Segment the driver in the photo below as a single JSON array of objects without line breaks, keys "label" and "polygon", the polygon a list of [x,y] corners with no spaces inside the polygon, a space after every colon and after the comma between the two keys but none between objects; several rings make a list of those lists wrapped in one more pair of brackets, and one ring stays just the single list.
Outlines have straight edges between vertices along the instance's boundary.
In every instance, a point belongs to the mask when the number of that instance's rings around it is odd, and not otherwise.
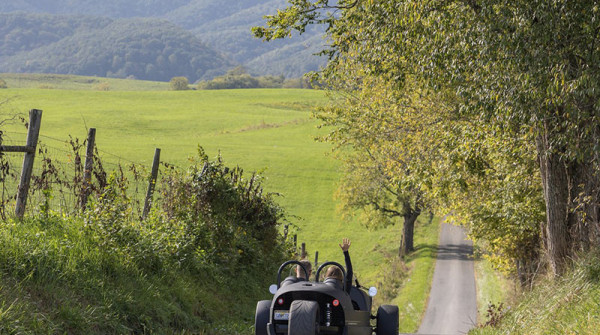
[{"label": "driver", "polygon": [[297,265],[296,268],[296,276],[300,281],[305,280],[305,281],[309,279],[311,275],[312,270],[312,266],[309,260],[305,259],[303,259],[299,261],[306,270],[308,273],[308,277],[307,279],[304,271],[301,267]]}]

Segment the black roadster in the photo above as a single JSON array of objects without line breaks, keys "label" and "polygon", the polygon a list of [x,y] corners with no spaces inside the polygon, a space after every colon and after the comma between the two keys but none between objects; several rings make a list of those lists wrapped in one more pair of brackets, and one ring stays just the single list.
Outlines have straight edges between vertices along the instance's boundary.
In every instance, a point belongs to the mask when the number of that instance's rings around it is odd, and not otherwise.
[{"label": "black roadster", "polygon": [[372,297],[378,291],[373,287],[367,290],[359,285],[357,280],[349,290],[344,287],[346,280],[342,284],[336,279],[326,279],[322,282],[319,281],[321,271],[325,268],[332,265],[338,266],[346,277],[346,272],[343,266],[335,262],[327,262],[320,265],[316,273],[316,281],[305,281],[292,276],[288,277],[281,281],[282,271],[291,264],[295,264],[301,267],[308,278],[308,273],[299,261],[292,260],[281,264],[277,274],[277,283],[269,289],[274,296],[272,300],[263,300],[258,302],[255,317],[255,335],[279,335],[283,334],[298,335],[330,334],[349,335],[397,335],[399,326],[398,307],[391,305],[383,305],[379,307],[375,315],[371,315]]}]

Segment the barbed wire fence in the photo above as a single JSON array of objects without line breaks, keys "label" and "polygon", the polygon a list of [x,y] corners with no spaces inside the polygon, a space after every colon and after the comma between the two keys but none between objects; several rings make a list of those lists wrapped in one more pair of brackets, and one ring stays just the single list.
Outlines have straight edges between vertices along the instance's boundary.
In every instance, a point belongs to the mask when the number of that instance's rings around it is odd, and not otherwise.
[{"label": "barbed wire fence", "polygon": [[[82,191],[84,187],[84,177],[87,139],[81,139],[71,136],[67,139],[63,139],[45,135],[39,135],[30,188],[28,194],[29,199],[26,214],[31,215],[51,212],[67,215],[80,210]],[[127,194],[133,211],[137,216],[142,217],[150,177],[151,167],[94,146],[92,177],[92,181],[89,186],[92,192],[100,192],[107,183],[109,178],[116,179],[122,184],[126,184]],[[5,219],[15,206],[21,170],[22,154],[0,153],[0,217]],[[11,131],[2,131],[2,146],[15,146],[23,143],[23,139],[27,136],[27,132]]]}]

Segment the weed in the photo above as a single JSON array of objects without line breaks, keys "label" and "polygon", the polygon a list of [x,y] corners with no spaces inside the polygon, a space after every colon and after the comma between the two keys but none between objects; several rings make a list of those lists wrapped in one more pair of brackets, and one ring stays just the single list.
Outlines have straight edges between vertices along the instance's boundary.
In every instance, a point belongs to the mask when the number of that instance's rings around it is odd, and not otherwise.
[{"label": "weed", "polygon": [[503,303],[499,303],[498,305],[494,304],[489,304],[487,309],[486,316],[487,321],[481,326],[485,327],[498,327],[503,318],[505,314],[505,310],[504,305]]}]

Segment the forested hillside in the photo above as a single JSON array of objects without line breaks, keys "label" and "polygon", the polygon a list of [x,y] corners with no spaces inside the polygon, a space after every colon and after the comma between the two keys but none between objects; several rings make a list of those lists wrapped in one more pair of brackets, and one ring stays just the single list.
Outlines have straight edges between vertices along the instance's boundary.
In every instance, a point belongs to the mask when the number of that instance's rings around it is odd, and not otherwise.
[{"label": "forested hillside", "polygon": [[58,15],[17,13],[19,14],[0,14],[0,33],[6,37],[0,41],[0,48],[4,57],[0,60],[0,69],[5,72],[32,72],[74,74],[121,78],[130,77],[148,80],[167,81],[174,76],[185,76],[191,81],[208,78],[222,73],[233,64],[209,48],[191,33],[161,19],[112,19],[92,17],[79,17]]},{"label": "forested hillside", "polygon": [[[205,20],[196,18],[207,14],[226,12],[220,8],[191,8],[188,15],[190,21],[183,20],[182,24],[196,34],[211,47],[222,52],[235,61],[247,67],[254,74],[284,75],[289,78],[298,77],[307,72],[318,70],[325,62],[325,58],[314,55],[323,48],[322,29],[315,27],[309,27],[306,33],[300,36],[296,35],[293,39],[282,40],[266,43],[253,37],[250,28],[264,24],[263,16],[270,14],[277,8],[283,8],[287,6],[287,0],[256,0],[250,1],[235,0],[227,2],[227,8],[238,8],[240,9],[227,15],[213,16]],[[174,22],[179,21],[182,16],[171,13],[167,17]],[[223,7],[222,3],[214,3],[212,7]]]},{"label": "forested hillside", "polygon": [[[325,58],[313,55],[322,48],[321,29],[313,29],[299,38],[273,43],[265,43],[252,37],[250,27],[263,24],[263,16],[287,5],[287,0],[231,0],[226,2],[213,0],[176,0],[167,2],[155,0],[112,0],[91,2],[87,1],[58,0],[50,3],[40,0],[18,0],[0,3],[0,13],[13,13],[0,16],[0,29],[5,37],[0,44],[0,71],[71,73],[77,74],[121,77],[134,76],[141,79],[158,80],[167,80],[174,76],[185,75],[192,81],[225,73],[221,66],[229,68],[243,64],[253,75],[284,75],[288,77],[298,77],[309,71],[316,70],[325,63]],[[143,37],[139,41],[142,29],[160,42],[175,37],[174,44],[189,46],[188,50],[182,50],[173,57],[183,58],[168,67],[158,57],[169,57],[172,46],[152,44]],[[118,62],[125,54],[113,51],[113,47],[130,50],[127,66]],[[211,63],[203,59],[215,51],[229,60],[229,64],[219,56],[211,56],[219,59]],[[165,19],[174,25],[170,28],[162,21],[139,21],[140,17]],[[108,67],[106,56],[111,53],[118,59],[115,67]],[[89,56],[92,46],[102,50],[103,57]],[[101,61],[101,66],[91,66],[88,61],[97,59]],[[52,19],[51,15],[33,16],[27,15],[32,13],[61,15]],[[115,36],[124,35],[125,40],[113,41]],[[141,50],[149,47],[162,47],[162,50]],[[134,58],[138,53],[144,54],[143,59]],[[72,52],[78,44],[82,45],[76,53]],[[215,50],[208,52],[202,43]],[[216,65],[209,72],[206,65]],[[183,34],[185,30],[191,32],[195,36]],[[127,19],[135,23],[124,24]],[[130,29],[133,25],[135,31],[117,29]],[[197,54],[193,58],[184,54]],[[15,52],[27,52],[17,56]],[[163,32],[154,31],[160,28]]]}]

